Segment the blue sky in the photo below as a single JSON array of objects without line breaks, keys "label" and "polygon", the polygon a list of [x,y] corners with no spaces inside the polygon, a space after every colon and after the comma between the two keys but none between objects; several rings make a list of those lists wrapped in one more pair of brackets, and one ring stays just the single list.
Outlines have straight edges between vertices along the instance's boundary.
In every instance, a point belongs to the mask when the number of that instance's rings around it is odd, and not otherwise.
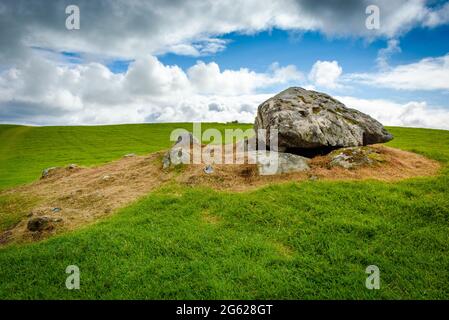
[{"label": "blue sky", "polygon": [[[171,53],[161,55],[160,60],[166,64],[174,64],[186,68],[193,66],[198,59],[208,62],[215,61],[224,69],[249,68],[253,70],[262,72],[274,61],[284,64],[293,64],[303,69],[310,69],[316,60],[337,60],[346,72],[362,72],[375,69],[375,60],[379,50],[387,46],[387,39],[379,39],[371,41],[359,38],[335,37],[330,37],[318,32],[305,32],[296,34],[292,32],[274,29],[269,31],[265,31],[251,35],[245,35],[234,33],[222,36],[228,42],[226,49],[211,56],[193,57],[178,55]],[[392,56],[390,62],[394,65],[411,63],[426,57],[435,57],[444,55],[449,52],[449,24],[431,29],[422,27],[416,27],[399,38],[402,51]]]},{"label": "blue sky", "polygon": [[[213,54],[196,57],[169,53],[158,55],[159,60],[166,65],[176,65],[186,70],[196,64],[199,59],[207,63],[215,62],[223,69],[233,69],[247,68],[258,72],[265,72],[273,62],[277,62],[281,65],[295,65],[301,70],[309,70],[317,60],[336,60],[346,73],[375,71],[377,67],[376,61],[379,51],[387,46],[388,39],[367,40],[362,38],[330,37],[318,32],[297,32],[274,29],[249,35],[236,33],[232,33],[219,37],[227,42],[225,50]],[[409,64],[425,58],[443,56],[449,52],[449,24],[435,28],[416,27],[399,38],[401,51],[393,54],[389,58],[389,64],[394,65]],[[365,98],[375,98],[380,96],[384,98],[393,98],[397,101],[403,102],[412,98],[420,100],[425,99],[441,106],[449,108],[446,91],[438,93],[416,90],[412,92],[383,89],[376,89],[360,86],[359,95]],[[119,59],[106,63],[107,67],[114,73],[123,73],[127,71],[130,63],[134,60]],[[277,87],[263,88],[262,92],[270,92]]]},{"label": "blue sky", "polygon": [[[108,3],[77,0],[32,1],[18,0],[4,3],[0,12],[0,122],[34,124],[95,124],[170,121],[253,121],[258,105],[266,99],[289,86],[299,86],[332,94],[349,106],[367,113],[388,125],[416,126],[449,129],[449,2],[429,0],[350,0],[342,2],[327,0],[320,1],[302,0],[191,1],[171,0],[135,1],[132,6],[126,0],[112,0]],[[81,24],[78,30],[66,28],[67,16],[65,9],[69,3],[79,6]],[[367,29],[367,9],[374,4],[380,14],[378,28]]]},{"label": "blue sky", "polygon": [[293,32],[273,29],[275,30],[261,32],[253,35],[230,34],[222,38],[230,41],[225,50],[214,55],[199,58],[195,57],[180,56],[175,54],[166,54],[161,56],[160,60],[167,64],[175,64],[187,68],[194,64],[199,59],[209,62],[214,61],[226,69],[238,69],[243,67],[262,72],[266,69],[275,61],[284,64],[293,64],[309,70],[316,60],[337,60],[350,71],[364,70],[372,64],[377,55],[377,51],[384,45],[384,41],[376,41],[367,45],[363,39],[332,39],[318,32],[306,32],[296,36]]},{"label": "blue sky", "polygon": [[[186,56],[169,53],[159,56],[159,60],[165,64],[176,65],[186,69],[194,65],[199,60],[206,62],[216,62],[224,69],[234,69],[247,68],[259,72],[265,72],[274,61],[284,65],[295,65],[301,70],[310,70],[313,64],[318,60],[336,60],[346,73],[375,71],[377,67],[376,61],[379,51],[387,46],[388,39],[365,40],[360,38],[330,37],[318,32],[306,32],[298,33],[275,29],[250,35],[245,35],[234,33],[221,37],[228,42],[226,49],[213,55],[197,57]],[[401,51],[393,54],[388,59],[391,66],[416,62],[424,58],[445,56],[449,51],[449,24],[435,28],[416,27],[399,38]],[[432,92],[416,90],[410,92],[359,86],[358,91],[360,97],[367,98],[393,98],[397,101],[404,102],[411,99],[426,100],[438,105],[449,108],[448,92]],[[111,68],[112,72],[124,71],[123,64],[118,68]]]}]

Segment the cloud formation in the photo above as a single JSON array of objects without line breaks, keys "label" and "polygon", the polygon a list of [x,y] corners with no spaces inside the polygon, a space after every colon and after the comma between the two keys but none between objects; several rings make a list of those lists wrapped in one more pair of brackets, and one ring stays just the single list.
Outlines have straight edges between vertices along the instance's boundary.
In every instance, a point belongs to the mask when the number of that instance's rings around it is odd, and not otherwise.
[{"label": "cloud formation", "polygon": [[[128,0],[97,1],[85,0],[64,0],[44,1],[9,0],[0,2],[0,65],[20,61],[30,53],[29,47],[42,47],[56,50],[72,51],[133,59],[146,54],[160,54],[166,52],[196,56],[217,52],[224,49],[227,41],[218,37],[234,32],[249,34],[276,28],[293,31],[318,31],[330,36],[343,36],[372,38],[397,36],[416,26],[434,27],[449,22],[448,5],[432,9],[426,5],[425,0],[379,0],[374,2],[380,8],[381,22],[379,30],[368,30],[365,26],[366,15],[365,10],[367,6],[373,4],[371,0],[356,0],[344,1],[280,0],[276,1],[266,0],[227,1],[201,0],[195,1],[172,0],[132,1],[132,6]],[[79,5],[81,17],[81,30],[68,31],[65,27],[65,7],[70,4]]]},{"label": "cloud formation", "polygon": [[[57,65],[43,58],[35,57],[20,67],[12,68],[2,73],[0,77],[0,118],[2,123],[49,124],[97,124],[153,122],[200,121],[228,121],[253,122],[259,105],[275,93],[262,94],[257,93],[257,89],[277,84],[299,84],[303,78],[302,73],[291,66],[282,67],[275,63],[264,73],[258,73],[247,69],[233,70],[221,70],[216,63],[205,63],[200,61],[185,72],[178,67],[165,65],[152,55],[132,63],[126,73],[114,74],[102,64],[94,63],[79,65]],[[390,125],[442,128],[449,129],[449,111],[428,106],[426,102],[413,101],[401,104],[386,100],[369,100],[343,96],[337,98],[349,106],[367,113],[384,123]],[[338,62],[318,61],[315,66],[333,69],[338,69]],[[321,73],[311,72],[316,75]]]},{"label": "cloud formation", "polygon": [[285,67],[281,67],[276,62],[271,66],[269,72],[265,73],[257,73],[246,68],[242,68],[238,70],[227,70],[221,71],[217,63],[213,62],[207,64],[201,61],[187,70],[188,77],[196,92],[202,94],[224,94],[229,95],[248,94],[253,92],[258,88],[268,87],[272,85],[285,84],[294,81],[298,82],[303,80],[303,75],[295,66],[289,65]]},{"label": "cloud formation", "polygon": [[322,61],[318,60],[313,66],[309,74],[309,80],[316,86],[326,88],[334,89],[341,86],[338,81],[343,71],[339,65],[337,61]]},{"label": "cloud formation", "polygon": [[335,97],[346,105],[346,106],[357,109],[370,115],[385,125],[392,126],[399,126],[414,127],[429,128],[444,129],[449,130],[449,112],[447,109],[429,106],[425,101],[412,101],[402,104],[387,100],[379,99],[373,99],[371,100],[345,96]]},{"label": "cloud formation", "polygon": [[379,50],[378,55],[376,60],[378,67],[382,70],[388,69],[389,65],[388,61],[389,59],[393,54],[401,52],[401,49],[399,45],[399,41],[396,39],[390,39],[387,44],[387,47]]},{"label": "cloud formation", "polygon": [[282,67],[275,63],[264,73],[258,73],[244,68],[237,70],[221,70],[216,63],[206,63],[199,61],[185,72],[177,66],[164,65],[155,57],[150,55],[132,62],[126,73],[115,74],[102,64],[92,63],[77,65],[58,65],[41,57],[34,57],[22,66],[11,68],[0,74],[0,118],[3,123],[14,122],[34,124],[85,124],[155,121],[227,121],[236,120],[253,122],[254,107],[268,97],[264,94],[256,94],[257,90],[273,85],[289,85],[301,80],[304,76],[293,66]]},{"label": "cloud formation", "polygon": [[367,85],[402,90],[449,90],[449,54],[444,56],[433,58],[426,58],[414,63],[395,66],[379,72],[371,73],[364,73],[350,74],[345,77],[346,81],[363,83]]},{"label": "cloud formation", "polygon": [[[399,50],[398,36],[417,26],[432,28],[449,22],[449,4],[429,7],[425,0],[379,0],[374,3],[380,7],[381,21],[380,30],[368,30],[365,26],[365,8],[373,2],[369,0],[332,1],[292,0],[260,0],[234,1],[194,0],[190,1],[176,0],[129,1],[121,0],[76,0],[81,12],[81,30],[68,31],[65,27],[65,7],[75,2],[70,0],[41,1],[5,0],[0,3],[0,123],[48,124],[85,124],[170,121],[254,121],[257,105],[273,95],[264,93],[279,87],[294,85],[327,89],[337,92],[348,85],[359,84],[403,90],[449,90],[449,56],[423,59],[415,63],[393,67],[388,64],[388,57]],[[345,74],[337,61],[317,61],[306,75],[294,65],[281,65],[275,62],[265,72],[257,72],[243,67],[235,70],[223,69],[215,62],[198,62],[186,70],[174,65],[164,65],[156,56],[167,52],[201,58],[224,50],[230,41],[225,38],[228,33],[252,34],[274,28],[295,32],[317,31],[331,37],[362,37],[370,40],[381,37],[390,39],[386,48],[380,51],[377,61],[380,71],[371,73]],[[426,102],[395,103],[387,100],[367,100],[343,97],[353,106],[372,115],[388,124],[422,126],[447,128],[447,111],[429,106]],[[106,61],[113,61],[118,58],[131,61],[127,72],[115,74],[106,67]],[[71,56],[62,56],[60,52],[70,52]]]}]

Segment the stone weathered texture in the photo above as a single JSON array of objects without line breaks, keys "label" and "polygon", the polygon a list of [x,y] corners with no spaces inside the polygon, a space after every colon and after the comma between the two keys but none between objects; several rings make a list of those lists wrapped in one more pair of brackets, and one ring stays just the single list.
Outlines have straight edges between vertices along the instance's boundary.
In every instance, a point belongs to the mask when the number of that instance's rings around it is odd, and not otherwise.
[{"label": "stone weathered texture", "polygon": [[213,167],[210,165],[208,165],[203,169],[204,173],[208,174],[212,174],[214,171]]},{"label": "stone weathered texture", "polygon": [[371,147],[350,147],[336,150],[330,153],[328,156],[331,159],[329,164],[331,167],[336,166],[342,167],[347,169],[351,169],[357,167],[367,165],[371,165],[385,161],[382,155],[375,149]]},{"label": "stone weathered texture", "polygon": [[58,168],[59,167],[51,167],[47,168],[42,171],[41,178],[46,178],[52,175]]},{"label": "stone weathered texture", "polygon": [[200,142],[194,137],[192,133],[188,132],[189,133],[183,133],[178,136],[177,140],[170,150],[165,154],[162,161],[163,167],[165,170],[171,166],[175,166],[181,164],[187,164],[191,162],[192,158],[191,151],[194,145],[200,145]]},{"label": "stone weathered texture", "polygon": [[272,151],[250,151],[248,155],[256,163],[258,167],[258,171],[260,175],[271,175],[285,173],[305,171],[310,169],[309,165],[310,159],[301,156],[288,153],[283,153]]},{"label": "stone weathered texture", "polygon": [[291,87],[266,101],[259,106],[254,129],[267,129],[266,141],[269,141],[270,128],[278,129],[278,139],[279,151],[284,151],[290,149],[334,148],[358,146],[386,142],[393,138],[378,121],[365,114],[354,109],[348,108],[340,102],[326,94],[297,87]]},{"label": "stone weathered texture", "polygon": [[126,158],[129,158],[134,157],[137,155],[134,153],[130,153],[123,156]]}]

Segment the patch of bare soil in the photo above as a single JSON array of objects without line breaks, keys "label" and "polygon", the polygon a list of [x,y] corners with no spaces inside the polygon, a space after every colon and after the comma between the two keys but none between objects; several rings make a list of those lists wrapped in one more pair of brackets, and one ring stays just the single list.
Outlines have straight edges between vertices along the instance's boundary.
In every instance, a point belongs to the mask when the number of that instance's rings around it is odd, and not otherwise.
[{"label": "patch of bare soil", "polygon": [[[125,157],[121,159],[101,166],[89,168],[73,167],[60,168],[50,171],[48,176],[34,183],[1,192],[0,195],[18,195],[37,199],[36,204],[21,222],[0,234],[0,244],[38,240],[63,231],[71,230],[96,221],[100,218],[109,215],[116,210],[127,205],[146,194],[168,182],[173,182],[187,186],[205,186],[220,190],[239,191],[251,190],[265,185],[292,181],[315,180],[350,180],[373,179],[385,181],[395,181],[411,177],[436,175],[440,167],[439,163],[416,154],[383,146],[374,146],[384,159],[380,164],[349,169],[329,166],[329,157],[319,156],[312,159],[310,171],[270,176],[259,176],[256,164],[213,165],[214,171],[211,175],[203,173],[204,165],[186,165],[180,170],[163,170],[161,161],[164,153],[160,152],[145,156]],[[30,231],[27,226],[31,218],[48,217],[48,225],[41,231]],[[217,223],[214,218],[205,215],[204,220],[210,223]]]},{"label": "patch of bare soil", "polygon": [[218,190],[245,191],[255,189],[268,184],[294,181],[315,180],[355,180],[372,179],[384,181],[396,181],[408,178],[426,176],[432,176],[437,174],[441,166],[438,162],[417,154],[381,145],[373,145],[372,147],[376,152],[382,156],[382,162],[371,165],[362,166],[351,169],[346,169],[341,167],[331,166],[329,157],[325,156],[317,156],[313,158],[310,164],[311,169],[307,171],[283,174],[279,175],[259,175],[256,164],[226,165],[214,165],[214,173],[209,175],[203,173],[204,165],[194,165],[188,166],[181,176],[176,179],[185,185],[200,186],[208,186]]},{"label": "patch of bare soil", "polygon": [[[30,196],[37,199],[37,205],[33,207],[25,219],[13,228],[4,232],[8,237],[1,242],[9,242],[33,240],[38,240],[61,231],[71,230],[94,221],[101,217],[109,215],[116,209],[123,207],[161,185],[172,178],[173,172],[162,172],[161,167],[161,153],[157,153],[147,156],[125,157],[121,159],[98,167],[86,168],[79,167],[73,168],[58,168],[50,172],[48,176],[34,183],[9,190],[0,194],[19,194],[24,197]],[[50,218],[49,226],[42,231],[28,231],[27,224],[30,219],[44,216]]]}]

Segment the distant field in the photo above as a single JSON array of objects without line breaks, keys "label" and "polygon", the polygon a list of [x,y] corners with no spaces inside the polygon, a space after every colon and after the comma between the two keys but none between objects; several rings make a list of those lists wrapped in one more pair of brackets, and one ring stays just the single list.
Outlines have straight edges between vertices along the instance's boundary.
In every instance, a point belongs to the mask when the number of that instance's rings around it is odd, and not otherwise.
[{"label": "distant field", "polygon": [[[449,131],[401,128],[388,128],[396,137],[387,145],[422,154],[443,163],[442,173],[437,177],[412,179],[396,183],[385,183],[376,181],[348,182],[311,181],[270,186],[256,191],[242,193],[220,192],[204,188],[182,187],[174,184],[150,194],[136,203],[93,225],[37,243],[26,245],[14,245],[0,249],[0,298],[34,299],[38,298],[75,299],[274,299],[449,299]],[[0,188],[37,180],[43,167],[73,163],[84,165],[100,164],[132,152],[142,154],[166,148],[170,145],[168,138],[172,129],[181,126],[190,130],[191,124],[154,124],[93,127],[36,127],[0,126]],[[65,288],[65,267],[72,264],[79,266],[81,273],[81,289],[70,291]],[[365,269],[369,264],[378,266],[381,273],[381,289],[372,291],[365,288]],[[237,125],[219,125],[220,129]]]}]

